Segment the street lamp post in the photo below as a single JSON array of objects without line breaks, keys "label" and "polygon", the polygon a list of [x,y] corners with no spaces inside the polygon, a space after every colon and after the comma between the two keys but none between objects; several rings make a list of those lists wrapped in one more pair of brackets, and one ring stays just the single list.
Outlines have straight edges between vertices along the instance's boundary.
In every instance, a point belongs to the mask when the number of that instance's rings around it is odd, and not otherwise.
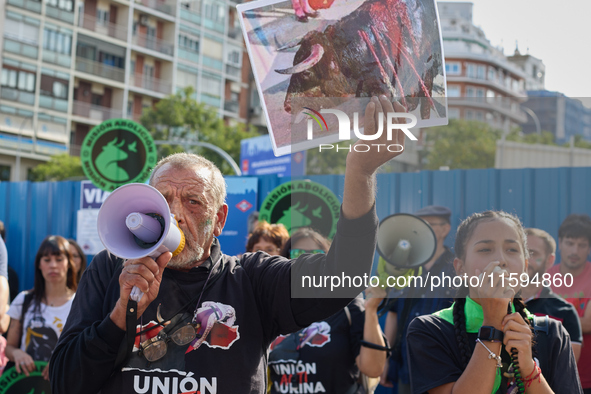
[{"label": "street lamp post", "polygon": [[541,128],[539,120],[537,116],[534,111],[527,107],[523,106],[522,105],[522,110],[532,117],[534,121],[536,127],[536,131],[538,135],[541,135]]}]

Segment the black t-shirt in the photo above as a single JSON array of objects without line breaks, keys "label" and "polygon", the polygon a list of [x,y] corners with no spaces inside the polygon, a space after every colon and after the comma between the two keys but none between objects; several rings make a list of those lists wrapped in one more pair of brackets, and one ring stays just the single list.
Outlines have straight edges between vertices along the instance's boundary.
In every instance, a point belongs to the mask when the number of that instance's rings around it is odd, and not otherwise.
[{"label": "black t-shirt", "polygon": [[[410,366],[412,394],[422,394],[442,385],[458,381],[464,370],[461,356],[456,340],[454,326],[440,317],[434,315],[420,316],[413,320],[409,327],[407,337]],[[552,390],[557,394],[582,394],[574,355],[571,348],[570,339],[561,323],[553,319],[549,319],[548,335],[539,331],[536,337],[537,344],[537,355],[542,373]],[[473,353],[476,343],[477,333],[468,333],[468,341]],[[503,378],[499,389],[496,394],[506,393],[507,388],[507,379]],[[503,349],[502,356],[504,364],[510,363],[510,357]],[[546,344],[540,344],[545,340]]]},{"label": "black t-shirt", "polygon": [[[370,269],[376,241],[377,217],[373,209],[361,218],[348,220],[341,217],[337,225],[337,233],[327,254],[302,255],[295,262],[261,252],[244,254],[240,259],[222,254],[218,240],[212,246],[210,258],[187,273],[165,268],[158,294],[137,323],[136,331],[156,324],[159,310],[163,321],[187,313],[181,320],[185,324],[193,318],[198,297],[210,272],[211,278],[196,314],[196,339],[191,343],[179,346],[172,341],[167,342],[167,353],[163,358],[151,363],[138,353],[138,346],[157,333],[157,328],[141,339],[137,337],[133,354],[121,365],[115,365],[121,349],[125,350],[126,334],[109,317],[120,296],[119,277],[122,270],[122,261],[105,251],[98,254],[85,272],[80,284],[68,319],[50,362],[50,373],[53,392],[64,394],[84,393],[121,394],[141,393],[262,394],[266,391],[268,345],[279,335],[294,332],[326,318],[339,311],[355,297],[337,299],[317,297],[293,298],[293,292],[305,275],[320,276],[342,274],[343,259],[357,262],[344,272],[351,276],[367,274]],[[360,293],[362,289],[344,287],[334,293]],[[330,288],[318,288],[314,293],[330,295]]]},{"label": "black t-shirt", "polygon": [[360,373],[355,364],[355,360],[360,351],[360,341],[363,337],[364,319],[364,306],[363,299],[357,298],[348,305],[351,316],[351,325],[343,309],[324,321],[314,323],[306,328],[287,336],[280,336],[271,344],[269,359],[270,379],[272,383],[271,393],[323,393],[344,394],[356,381]]},{"label": "black t-shirt", "polygon": [[581,325],[577,312],[574,306],[552,292],[550,288],[544,287],[538,298],[526,302],[527,309],[533,314],[539,316],[543,316],[547,315],[552,318],[560,321],[570,336],[572,343],[582,344],[583,339]]}]

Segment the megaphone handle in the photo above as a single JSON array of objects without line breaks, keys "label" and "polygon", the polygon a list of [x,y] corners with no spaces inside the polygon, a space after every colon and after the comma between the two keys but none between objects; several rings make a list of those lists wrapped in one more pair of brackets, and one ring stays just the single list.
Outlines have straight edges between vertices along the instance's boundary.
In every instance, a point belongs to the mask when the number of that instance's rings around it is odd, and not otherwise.
[{"label": "megaphone handle", "polygon": [[139,302],[144,294],[137,286],[134,286],[130,294],[130,298],[135,301],[139,303]]}]

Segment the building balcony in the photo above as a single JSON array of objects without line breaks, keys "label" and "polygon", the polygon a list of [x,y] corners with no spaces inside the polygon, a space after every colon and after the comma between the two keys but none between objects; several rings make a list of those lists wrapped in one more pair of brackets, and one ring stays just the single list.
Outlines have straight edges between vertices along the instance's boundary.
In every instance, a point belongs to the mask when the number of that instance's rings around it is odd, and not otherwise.
[{"label": "building balcony", "polygon": [[88,59],[80,57],[76,57],[76,70],[82,72],[96,76],[119,82],[124,82],[125,78],[125,73],[124,69],[111,66],[104,64]]},{"label": "building balcony", "polygon": [[230,27],[228,30],[228,37],[234,39],[240,39],[241,35],[242,32],[240,27]]},{"label": "building balcony", "polygon": [[167,2],[156,0],[136,0],[136,4],[138,3],[150,9],[153,9],[172,16],[176,16],[176,2]]},{"label": "building balcony", "polygon": [[128,28],[114,24],[109,22],[99,21],[93,16],[88,15],[84,14],[79,23],[79,26],[83,28],[97,33],[102,35],[106,35],[123,41],[127,40],[127,34]]},{"label": "building balcony", "polygon": [[63,67],[69,68],[71,63],[71,56],[64,54],[51,51],[44,48],[42,56],[43,61],[46,62],[62,66]]},{"label": "building balcony", "polygon": [[130,75],[130,82],[133,86],[144,89],[153,91],[164,94],[171,94],[171,83],[167,81],[156,78],[151,77],[141,74],[135,75]]},{"label": "building balcony", "polygon": [[178,57],[184,59],[188,60],[195,63],[199,63],[199,54],[194,52],[195,51],[185,49],[181,47],[179,47],[178,52]]},{"label": "building balcony", "polygon": [[39,97],[39,106],[43,108],[61,112],[68,112],[68,99],[57,98],[41,94]]},{"label": "building balcony", "polygon": [[73,101],[73,115],[79,116],[85,118],[101,122],[105,120],[122,117],[122,111],[112,108],[95,105],[79,101]]},{"label": "building balcony", "polygon": [[71,11],[51,6],[48,4],[46,4],[46,15],[52,18],[60,20],[66,22],[70,24],[74,24],[74,13]]},{"label": "building balcony", "polygon": [[174,50],[174,44],[170,42],[158,39],[158,38],[137,33],[133,36],[132,43],[134,44],[148,49],[162,53],[169,56],[173,56]]},{"label": "building balcony", "polygon": [[201,16],[198,14],[189,10],[182,8],[181,7],[180,14],[181,19],[188,21],[197,25],[201,25]]},{"label": "building balcony", "polygon": [[12,36],[7,32],[5,32],[4,39],[4,51],[16,54],[21,56],[28,57],[33,59],[37,59],[39,50],[38,45],[36,45],[19,40]]},{"label": "building balcony", "polygon": [[41,10],[42,4],[40,1],[30,0],[8,0],[7,3],[14,6],[28,10],[35,13],[41,13]]},{"label": "building balcony", "polygon": [[33,106],[35,102],[35,93],[31,92],[22,91],[4,86],[1,89],[0,97],[4,100],[12,102],[17,102]]},{"label": "building balcony", "polygon": [[224,110],[230,112],[234,113],[238,113],[239,111],[239,101],[227,100],[224,102]]},{"label": "building balcony", "polygon": [[240,81],[242,69],[241,68],[233,66],[234,65],[225,64],[225,69],[227,76],[231,77],[236,80]]}]

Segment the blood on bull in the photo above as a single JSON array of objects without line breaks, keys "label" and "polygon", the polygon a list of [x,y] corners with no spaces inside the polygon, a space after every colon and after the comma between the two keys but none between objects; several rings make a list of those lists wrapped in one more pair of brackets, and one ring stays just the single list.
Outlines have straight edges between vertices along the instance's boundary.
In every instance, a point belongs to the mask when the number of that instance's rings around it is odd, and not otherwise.
[{"label": "blood on bull", "polygon": [[434,2],[415,0],[367,0],[353,12],[325,28],[323,32],[311,31],[300,40],[292,67],[274,70],[281,74],[291,75],[284,106],[287,113],[298,112],[302,108],[292,108],[294,98],[307,97],[369,97],[381,95],[398,98],[403,106],[411,112],[420,104],[421,119],[430,119],[430,111],[434,110],[440,116],[444,115],[445,108],[432,99],[433,91],[440,88],[434,84],[435,76],[442,74],[441,46]]}]

